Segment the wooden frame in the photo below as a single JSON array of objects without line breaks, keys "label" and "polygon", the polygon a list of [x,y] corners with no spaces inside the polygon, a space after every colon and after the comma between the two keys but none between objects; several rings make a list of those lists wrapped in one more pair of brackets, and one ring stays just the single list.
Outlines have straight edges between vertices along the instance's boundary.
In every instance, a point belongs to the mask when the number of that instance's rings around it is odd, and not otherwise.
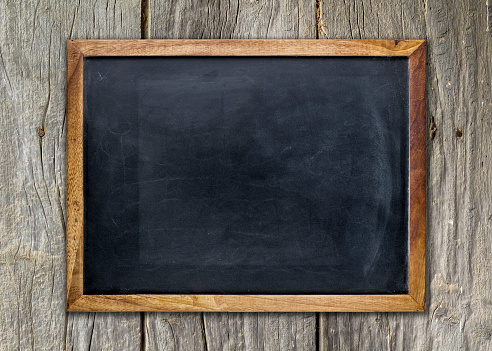
[{"label": "wooden frame", "polygon": [[[100,40],[96,41],[67,41],[67,288],[67,311],[270,311],[287,312],[302,311],[306,312],[337,311],[421,311],[425,309],[425,257],[426,199],[425,74],[426,43],[421,40],[398,41],[388,40],[125,40],[119,41]],[[147,294],[125,295],[83,295],[83,217],[84,204],[83,193],[83,58],[95,56],[404,56],[409,58],[409,266],[408,276],[409,293],[394,295],[178,295],[155,295]]]}]

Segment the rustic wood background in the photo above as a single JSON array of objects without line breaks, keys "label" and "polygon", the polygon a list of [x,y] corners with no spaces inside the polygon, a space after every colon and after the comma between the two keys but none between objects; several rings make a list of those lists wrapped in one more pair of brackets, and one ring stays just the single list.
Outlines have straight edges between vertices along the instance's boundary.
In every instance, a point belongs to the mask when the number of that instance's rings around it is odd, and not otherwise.
[{"label": "rustic wood background", "polygon": [[[491,1],[481,0],[176,0],[66,0],[13,1],[1,0],[0,8],[0,350],[7,350],[318,350],[492,350],[492,64]],[[300,38],[428,39],[428,229],[427,310],[423,313],[332,313],[328,314],[222,313],[65,313],[65,129],[66,39],[118,39],[147,38]]]}]

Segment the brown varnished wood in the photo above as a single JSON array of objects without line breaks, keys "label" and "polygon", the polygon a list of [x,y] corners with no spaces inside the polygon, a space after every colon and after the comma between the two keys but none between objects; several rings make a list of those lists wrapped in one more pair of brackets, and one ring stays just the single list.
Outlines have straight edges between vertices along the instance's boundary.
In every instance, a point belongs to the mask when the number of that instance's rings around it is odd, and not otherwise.
[{"label": "brown varnished wood", "polygon": [[409,78],[410,84],[409,95],[409,138],[410,158],[409,218],[409,293],[421,307],[425,308],[425,264],[426,250],[425,246],[426,234],[426,122],[425,113],[426,109],[425,90],[426,56],[426,46],[423,42],[412,54],[409,58]]},{"label": "brown varnished wood", "polygon": [[[98,41],[67,41],[67,286],[67,311],[76,311],[250,311],[307,312],[362,311],[422,311],[425,307],[425,164],[425,41],[417,40],[402,41],[386,40],[327,40],[323,41],[307,40],[125,40],[119,41],[102,40]],[[409,147],[410,151],[409,246],[409,294],[391,295],[97,295],[83,295],[83,98],[83,57],[96,56],[276,56],[409,56]]]},{"label": "brown varnished wood", "polygon": [[69,306],[69,311],[181,311],[192,312],[203,311],[242,312],[265,312],[269,311],[286,312],[298,311],[307,312],[326,311],[324,312],[336,311],[340,312],[357,311],[418,311],[422,309],[409,294],[400,295],[83,295]]},{"label": "brown varnished wood", "polygon": [[123,40],[119,41],[109,40],[103,40],[71,41],[85,57],[94,56],[245,56],[364,56],[410,56],[423,42],[419,40],[400,41],[394,40],[269,40],[188,40]]},{"label": "brown varnished wood", "polygon": [[67,213],[67,306],[69,305],[82,295],[82,273],[83,252],[82,248],[83,236],[83,56],[77,48],[68,40],[67,45],[67,159],[67,196],[66,201]]}]

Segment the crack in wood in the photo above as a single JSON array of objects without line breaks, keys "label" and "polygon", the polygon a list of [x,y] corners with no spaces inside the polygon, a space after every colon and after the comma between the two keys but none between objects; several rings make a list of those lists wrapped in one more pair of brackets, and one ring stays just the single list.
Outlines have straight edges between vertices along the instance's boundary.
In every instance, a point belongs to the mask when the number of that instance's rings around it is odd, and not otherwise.
[{"label": "crack in wood", "polygon": [[200,313],[201,321],[201,327],[202,337],[204,349],[204,351],[208,351],[208,347],[206,333],[205,321],[204,316],[204,312]]},{"label": "crack in wood", "polygon": [[145,327],[146,321],[146,313],[144,312],[140,312],[140,320],[141,324],[140,325],[141,341],[140,346],[140,350],[146,350],[146,325]]},{"label": "crack in wood", "polygon": [[322,34],[325,38],[329,38],[325,30],[326,26],[323,21],[323,0],[316,0],[316,39],[320,39],[320,34]]}]

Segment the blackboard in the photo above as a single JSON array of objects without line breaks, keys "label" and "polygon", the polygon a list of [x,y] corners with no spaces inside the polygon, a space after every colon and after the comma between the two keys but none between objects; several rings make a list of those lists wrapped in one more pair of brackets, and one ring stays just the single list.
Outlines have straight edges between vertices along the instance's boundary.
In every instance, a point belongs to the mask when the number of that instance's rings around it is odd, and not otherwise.
[{"label": "blackboard", "polygon": [[88,55],[82,58],[82,170],[83,233],[82,296],[159,295],[163,296],[282,295],[357,295],[407,296],[410,292],[410,168],[411,104],[410,61],[408,56],[254,55],[160,56]]}]

